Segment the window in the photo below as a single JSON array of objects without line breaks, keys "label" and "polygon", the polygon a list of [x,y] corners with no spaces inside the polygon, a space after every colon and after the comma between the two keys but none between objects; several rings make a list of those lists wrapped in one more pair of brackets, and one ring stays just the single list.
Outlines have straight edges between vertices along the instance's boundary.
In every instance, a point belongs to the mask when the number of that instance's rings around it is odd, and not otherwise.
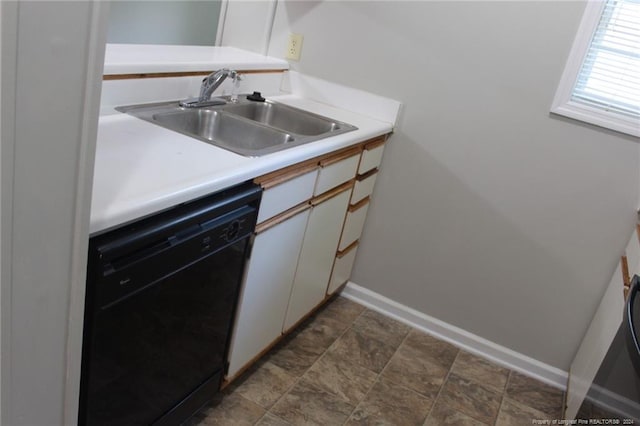
[{"label": "window", "polygon": [[608,0],[588,3],[580,27],[565,68],[551,111],[569,117],[636,136],[640,136],[640,0]]}]

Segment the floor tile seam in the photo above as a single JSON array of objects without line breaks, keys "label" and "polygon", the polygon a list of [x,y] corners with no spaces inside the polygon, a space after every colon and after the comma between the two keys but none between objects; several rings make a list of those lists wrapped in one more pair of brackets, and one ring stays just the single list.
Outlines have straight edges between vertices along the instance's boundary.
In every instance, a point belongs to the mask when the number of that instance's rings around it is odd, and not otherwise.
[{"label": "floor tile seam", "polygon": [[[549,414],[538,408],[534,407],[527,403],[521,401],[513,397],[506,392],[508,388],[512,377],[516,372],[514,370],[510,370],[510,372],[504,392],[504,396],[517,403],[521,405],[532,409],[548,416],[550,416]],[[521,373],[520,374],[532,380],[532,378]],[[561,411],[560,416],[562,416],[562,403],[560,407]],[[562,400],[564,401],[564,391]]]},{"label": "floor tile seam", "polygon": [[[475,380],[470,380],[453,372],[450,372],[460,378],[469,382],[473,385],[478,386],[484,390],[494,393],[499,394],[500,402],[498,406],[498,410],[497,410],[492,422],[487,426],[492,426],[496,423],[502,404],[504,398],[505,392],[497,392],[491,389],[489,389],[479,384]],[[488,424],[473,415],[462,413],[483,424]]]},{"label": "floor tile seam", "polygon": [[327,355],[330,351],[337,343],[352,327],[354,320],[345,329],[340,335],[336,337],[332,343],[321,353],[318,357],[304,372],[300,377],[301,378],[305,376],[309,370],[310,370]]},{"label": "floor tile seam", "polygon": [[[437,395],[429,412],[423,424],[423,426],[425,425],[432,413],[433,409],[441,395],[447,382],[449,378],[452,373],[461,378],[468,381],[468,379],[458,375],[453,372],[453,367],[463,349],[459,348],[459,350],[446,375]],[[486,426],[494,426],[497,420],[500,410],[504,396],[504,391],[500,395],[500,404],[492,423]],[[460,411],[454,408],[451,408],[454,410],[469,417],[482,424],[488,424],[474,416]],[[469,380],[473,384],[479,385],[474,381]],[[511,374],[511,370],[509,370],[509,374]]]},{"label": "floor tile seam", "polygon": [[[355,319],[345,328],[345,329],[318,357],[300,376],[296,377],[294,382],[287,389],[271,406],[267,412],[268,412],[284,398],[294,387],[300,383],[300,382],[305,376],[329,351],[336,343],[339,339],[343,337],[352,326]],[[356,318],[359,318],[366,309],[365,308]],[[354,411],[358,404],[355,404]],[[350,417],[351,413],[350,413],[346,420]],[[278,417],[276,414],[272,413]]]},{"label": "floor tile seam", "polygon": [[445,385],[450,375],[454,365],[460,353],[460,348],[458,348],[458,352],[446,374],[436,396],[424,422],[423,421],[423,426],[425,425],[431,415],[434,408],[443,391]]},{"label": "floor tile seam", "polygon": [[[352,326],[350,328],[354,330],[354,332],[360,332],[366,336],[367,338],[375,341],[385,346],[390,346],[388,347],[395,346],[382,339],[377,336],[373,336],[370,334],[375,333],[375,327],[373,327],[366,325],[356,328],[354,328],[352,323]],[[410,333],[414,328],[410,328],[407,332],[403,339],[398,346],[403,343],[405,339]],[[354,323],[355,325],[355,320]]]},{"label": "floor tile seam", "polygon": [[509,399],[510,403],[519,408],[523,408],[521,407],[527,408],[531,410],[540,414],[541,415],[540,419],[547,420],[547,419],[551,420],[556,419],[547,413],[534,407],[530,406],[530,405],[509,397],[509,396],[505,394],[504,396],[504,400]]},{"label": "floor tile seam", "polygon": [[392,360],[405,342],[407,340],[411,330],[404,336],[404,337],[402,341],[400,343],[395,349],[393,353],[389,358],[382,369],[378,374],[378,377],[376,377],[376,381],[384,375],[382,374],[386,371],[390,364]]},{"label": "floor tile seam", "polygon": [[513,398],[505,394],[504,397],[510,400],[512,404],[523,407],[527,408],[541,414],[543,416],[542,419],[548,419],[552,420],[554,419],[559,420],[557,419],[562,419],[562,412],[558,417],[558,414],[553,415],[546,412],[538,408],[532,406],[528,404]]},{"label": "floor tile seam", "polygon": [[[415,328],[407,324],[405,324],[387,315],[373,310],[374,309],[365,308],[356,319],[355,318],[351,324],[353,326],[360,317],[364,315],[366,311],[370,311],[380,315],[387,319],[397,322],[407,327],[407,331],[405,336],[402,339],[403,343],[407,335],[408,335],[413,331],[420,331]],[[365,322],[355,330],[368,331],[373,331],[377,328],[387,332],[386,328],[378,324],[380,327],[376,327],[371,324]],[[369,337],[379,342],[388,345],[386,341],[377,337]]]},{"label": "floor tile seam", "polygon": [[278,398],[268,409],[269,412],[284,396],[285,396],[298,384],[302,377],[303,376],[296,378],[294,381]]},{"label": "floor tile seam", "polygon": [[[304,371],[300,376],[293,376],[295,380],[293,382],[280,396],[270,407],[266,412],[270,412],[272,408],[276,406],[284,397],[288,395],[291,390],[296,386],[313,366],[328,352],[328,347],[322,354],[318,356],[318,358],[308,367]],[[272,413],[278,417],[276,414]],[[335,343],[335,341],[331,344]]]},{"label": "floor tile seam", "polygon": [[[343,426],[347,424],[351,418],[354,413],[362,403],[362,402],[366,400],[369,395],[377,382],[382,378],[382,374],[401,345],[409,334],[408,332],[407,335],[396,349],[383,368],[379,373],[377,373],[372,385],[371,385],[367,391],[354,407],[351,412],[343,423]],[[373,371],[374,373],[376,372],[367,368],[369,371]],[[363,310],[363,314],[364,312],[367,310]]]},{"label": "floor tile seam", "polygon": [[362,399],[356,404],[345,420],[342,424],[342,426],[346,425],[349,421],[358,408],[371,392],[375,384],[378,380],[379,377],[376,377],[376,379],[373,384],[367,391],[364,395]]},{"label": "floor tile seam", "polygon": [[487,391],[498,394],[503,395],[506,391],[506,383],[502,390],[495,387],[491,385],[486,384],[479,379],[470,377],[458,371],[454,371],[454,365],[452,364],[450,371],[451,373],[460,378],[482,388]]},{"label": "floor tile seam", "polygon": [[493,426],[497,425],[497,421],[503,408],[506,396],[507,390],[508,385],[510,380],[513,373],[513,370],[509,369],[509,373],[505,385],[504,389],[501,395],[501,399],[497,414],[493,424]]},{"label": "floor tile seam", "polygon": [[[256,406],[265,411],[254,423],[255,424],[259,422],[266,414],[269,410],[266,409],[259,404],[240,394],[235,394],[237,393],[233,392],[232,393],[225,396],[222,398],[227,398],[233,395],[235,395],[240,398],[247,402]],[[218,406],[222,401],[222,400],[214,407],[214,408]]]},{"label": "floor tile seam", "polygon": [[316,362],[328,352],[329,352],[331,348],[335,346],[336,344],[348,331],[352,329],[353,325],[357,318],[359,318],[366,309],[365,309],[349,324],[348,325],[345,329],[325,350],[321,355]]},{"label": "floor tile seam", "polygon": [[[502,410],[504,404],[506,393],[506,385],[505,383],[505,388],[500,397],[500,403],[493,422],[490,426],[495,426]],[[509,376],[511,375],[511,371],[510,369]]]},{"label": "floor tile seam", "polygon": [[[305,372],[302,376],[300,376],[299,380],[318,362],[325,357],[328,352],[334,347],[341,338],[345,336],[348,331],[352,329],[354,322],[359,318],[366,312],[367,308],[366,308],[361,311],[359,315],[352,320],[345,329],[307,370]],[[379,376],[378,374],[373,382],[363,397],[356,403],[351,411],[346,418],[342,425],[344,425],[348,422],[352,415],[360,404],[366,397],[370,392],[377,380]],[[366,369],[370,371],[372,370]]]},{"label": "floor tile seam", "polygon": [[270,409],[263,414],[263,416],[258,419],[254,424],[255,425],[259,423],[268,415],[270,415],[282,421],[288,425],[291,425],[291,423],[290,423],[281,417],[270,411]]},{"label": "floor tile seam", "polygon": [[[390,382],[423,398],[425,398],[425,396],[411,389],[392,380],[383,377],[382,375],[391,361],[391,360],[404,341],[408,338],[409,332],[398,346],[381,371],[377,375],[373,383],[369,388],[365,394],[355,406],[343,424],[344,425],[349,421],[354,413],[362,403],[364,401],[365,401],[373,389],[376,383],[382,379],[388,380]],[[425,422],[428,416],[428,414],[425,418]]]}]

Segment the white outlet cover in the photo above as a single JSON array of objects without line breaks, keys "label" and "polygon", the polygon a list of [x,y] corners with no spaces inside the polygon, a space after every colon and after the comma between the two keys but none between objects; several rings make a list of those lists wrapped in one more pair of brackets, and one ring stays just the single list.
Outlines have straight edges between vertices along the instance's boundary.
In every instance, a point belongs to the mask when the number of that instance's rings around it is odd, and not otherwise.
[{"label": "white outlet cover", "polygon": [[303,40],[303,35],[293,33],[289,35],[287,48],[285,57],[290,60],[299,61],[300,59],[301,52]]}]

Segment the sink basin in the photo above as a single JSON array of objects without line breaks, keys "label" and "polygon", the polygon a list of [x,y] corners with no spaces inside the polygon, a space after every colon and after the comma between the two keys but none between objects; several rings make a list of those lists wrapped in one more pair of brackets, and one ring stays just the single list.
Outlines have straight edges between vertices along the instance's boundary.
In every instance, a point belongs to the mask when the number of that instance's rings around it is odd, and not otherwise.
[{"label": "sink basin", "polygon": [[254,102],[237,105],[228,105],[225,111],[277,128],[302,135],[307,135],[314,136],[339,130],[341,125],[338,122],[284,105],[270,102]]},{"label": "sink basin", "polygon": [[283,146],[296,140],[288,133],[261,126],[256,126],[231,115],[223,113],[219,111],[203,109],[185,109],[185,110],[163,113],[157,113],[152,116],[153,120],[160,125],[187,135],[191,135],[244,155],[251,155],[256,152],[264,151],[274,147]]},{"label": "sink basin", "polygon": [[163,127],[245,156],[260,156],[358,129],[351,125],[304,111],[296,108],[273,102],[253,102],[242,98],[237,102],[218,106],[198,108],[185,108],[178,106],[178,101],[117,107],[117,110]]}]

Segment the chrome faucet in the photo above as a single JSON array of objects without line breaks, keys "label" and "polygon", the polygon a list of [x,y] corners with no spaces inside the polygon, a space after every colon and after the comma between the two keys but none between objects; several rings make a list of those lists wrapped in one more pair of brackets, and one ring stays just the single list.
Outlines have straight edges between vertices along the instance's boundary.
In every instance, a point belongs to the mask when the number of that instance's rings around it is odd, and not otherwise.
[{"label": "chrome faucet", "polygon": [[217,105],[222,105],[226,103],[224,99],[217,97],[212,97],[213,92],[222,84],[227,77],[233,78],[234,84],[234,94],[232,94],[232,101],[234,97],[237,99],[237,95],[235,95],[235,90],[237,89],[238,81],[241,80],[241,76],[237,71],[224,68],[210,74],[202,80],[199,97],[195,98],[190,98],[179,102],[180,106],[190,108]]}]

